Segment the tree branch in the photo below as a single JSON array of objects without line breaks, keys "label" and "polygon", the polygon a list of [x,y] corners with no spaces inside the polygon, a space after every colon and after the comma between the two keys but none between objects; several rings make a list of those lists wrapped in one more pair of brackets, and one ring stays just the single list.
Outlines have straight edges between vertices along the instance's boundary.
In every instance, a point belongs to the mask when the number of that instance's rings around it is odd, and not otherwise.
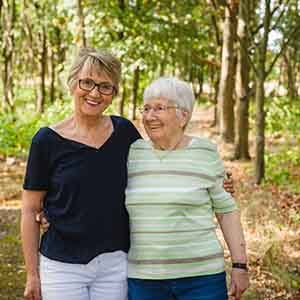
[{"label": "tree branch", "polygon": [[[272,31],[278,27],[278,25],[280,22],[285,13],[285,10],[283,9],[277,19],[274,25],[272,26],[270,31]],[[272,18],[272,15],[271,16]]]},{"label": "tree branch", "polygon": [[289,44],[294,36],[297,34],[300,29],[299,25],[298,27],[296,27],[290,32],[288,36],[289,36],[283,43],[280,50],[275,57],[270,65],[270,66],[266,72],[266,78],[269,75],[278,59],[282,54],[285,49]]},{"label": "tree branch", "polygon": [[240,45],[246,56],[249,63],[255,74],[258,74],[257,68],[256,68],[254,63],[250,56],[247,48],[245,47],[240,38],[237,34],[236,37],[237,35],[237,39]]}]

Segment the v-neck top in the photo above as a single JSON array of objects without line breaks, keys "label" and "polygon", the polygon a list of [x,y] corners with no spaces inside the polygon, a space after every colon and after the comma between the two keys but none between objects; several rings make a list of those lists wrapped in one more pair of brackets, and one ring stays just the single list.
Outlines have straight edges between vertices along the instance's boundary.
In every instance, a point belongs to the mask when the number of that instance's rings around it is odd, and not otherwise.
[{"label": "v-neck top", "polygon": [[127,158],[130,145],[141,137],[137,130],[131,122],[124,118],[111,115],[113,126],[113,132],[101,147],[97,148],[63,137],[49,127],[43,127],[36,134],[32,140],[23,188],[27,190],[42,190],[47,191],[44,201],[44,211],[50,223],[49,230],[41,237],[40,252],[48,258],[64,262],[86,264],[99,254],[118,250],[129,251],[129,234],[128,215],[125,208],[125,188],[127,184]]}]

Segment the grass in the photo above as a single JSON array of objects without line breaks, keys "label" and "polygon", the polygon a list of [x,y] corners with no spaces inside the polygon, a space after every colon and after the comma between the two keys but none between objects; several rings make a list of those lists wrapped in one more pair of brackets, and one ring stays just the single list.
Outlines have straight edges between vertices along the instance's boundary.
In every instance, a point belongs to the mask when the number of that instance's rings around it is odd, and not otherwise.
[{"label": "grass", "polygon": [[23,299],[23,295],[25,278],[25,273],[21,251],[21,245],[19,231],[19,222],[20,210],[0,210],[0,282],[0,300],[19,300]]}]

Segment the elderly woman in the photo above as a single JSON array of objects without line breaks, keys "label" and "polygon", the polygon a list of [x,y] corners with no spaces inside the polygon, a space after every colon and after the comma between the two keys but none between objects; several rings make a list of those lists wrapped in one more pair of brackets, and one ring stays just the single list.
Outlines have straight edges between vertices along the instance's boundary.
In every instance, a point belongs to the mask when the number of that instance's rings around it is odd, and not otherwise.
[{"label": "elderly woman", "polygon": [[236,299],[240,299],[242,294],[249,285],[244,237],[236,204],[231,195],[225,192],[222,186],[224,175],[224,167],[214,144],[204,138],[193,137],[185,134],[185,129],[191,117],[194,101],[193,91],[187,83],[173,78],[160,78],[152,83],[144,92],[144,104],[142,108],[143,124],[151,141],[138,140],[131,145],[128,160],[128,184],[126,192],[126,206],[129,214],[131,245],[128,256],[129,300],[223,300],[228,299],[225,279],[223,251],[215,232],[214,215],[216,216],[231,254],[232,266],[230,292]]},{"label": "elderly woman", "polygon": [[[121,64],[115,57],[105,51],[97,51],[93,49],[82,49],[71,68],[68,83],[74,102],[74,114],[57,125],[41,128],[33,138],[24,183],[21,229],[24,255],[27,273],[27,281],[24,295],[27,300],[55,300],[59,299],[80,300],[120,300],[127,299],[127,254],[129,246],[128,216],[124,204],[127,175],[127,157],[130,144],[141,137],[135,127],[127,120],[120,117],[103,115],[105,111],[118,91],[121,69]],[[47,218],[51,224],[48,231],[43,235],[39,246],[39,225],[35,220],[36,214],[41,210],[42,204]]]}]

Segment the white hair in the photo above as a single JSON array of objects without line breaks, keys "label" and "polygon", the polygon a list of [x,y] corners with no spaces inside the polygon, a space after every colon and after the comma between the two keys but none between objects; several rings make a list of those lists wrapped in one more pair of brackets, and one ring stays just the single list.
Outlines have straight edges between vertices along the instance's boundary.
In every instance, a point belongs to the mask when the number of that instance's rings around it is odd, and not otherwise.
[{"label": "white hair", "polygon": [[173,77],[161,77],[151,83],[144,91],[143,97],[144,103],[154,98],[159,98],[161,97],[173,102],[180,108],[188,112],[191,117],[194,105],[195,99],[193,90],[190,85],[186,82]]}]

